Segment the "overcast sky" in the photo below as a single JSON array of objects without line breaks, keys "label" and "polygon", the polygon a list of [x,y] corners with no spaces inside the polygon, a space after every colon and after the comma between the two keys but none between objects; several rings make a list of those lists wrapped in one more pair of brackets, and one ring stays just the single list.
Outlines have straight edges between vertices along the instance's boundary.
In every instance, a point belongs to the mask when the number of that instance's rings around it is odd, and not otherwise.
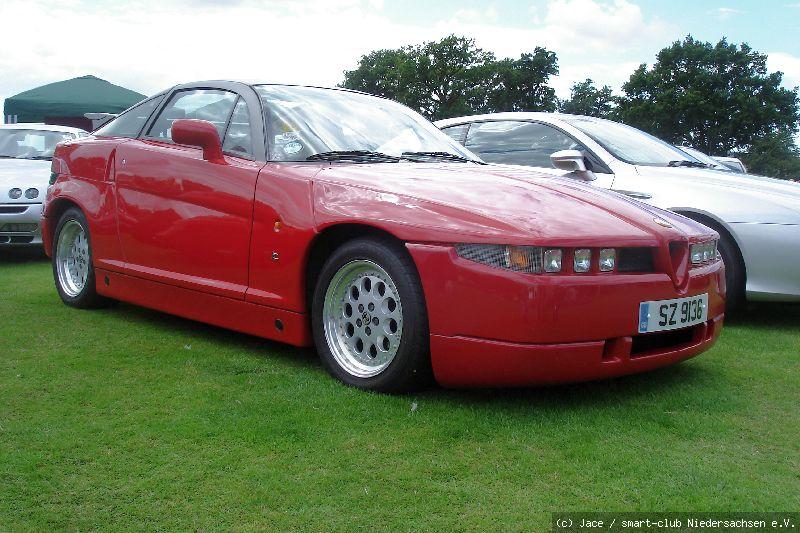
[{"label": "overcast sky", "polygon": [[218,78],[310,84],[329,86],[341,82],[343,71],[354,67],[362,53],[432,40],[453,33],[475,38],[479,46],[501,56],[516,56],[539,45],[557,52],[561,74],[551,82],[560,97],[567,97],[571,83],[590,77],[617,90],[639,63],[653,63],[656,51],[687,34],[714,42],[726,35],[731,42],[748,42],[753,48],[769,55],[769,69],[784,71],[786,87],[800,86],[800,0],[777,1],[627,0],[229,0],[0,0],[0,23],[3,45],[0,49],[0,99],[43,84],[89,73],[148,95],[179,82]]}]

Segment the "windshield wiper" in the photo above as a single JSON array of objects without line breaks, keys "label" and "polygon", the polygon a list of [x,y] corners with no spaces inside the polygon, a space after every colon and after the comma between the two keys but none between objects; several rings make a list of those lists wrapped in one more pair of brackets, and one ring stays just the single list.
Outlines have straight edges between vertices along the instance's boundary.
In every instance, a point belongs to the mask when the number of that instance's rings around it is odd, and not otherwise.
[{"label": "windshield wiper", "polygon": [[307,161],[344,161],[367,162],[399,162],[401,158],[379,152],[359,150],[346,150],[344,151],[331,151],[314,154],[306,158]]},{"label": "windshield wiper", "polygon": [[438,160],[442,160],[462,162],[473,162],[479,164],[485,164],[485,163],[447,152],[437,151],[410,151],[401,153],[402,158],[413,161],[418,162],[431,159]]},{"label": "windshield wiper", "polygon": [[682,167],[703,168],[707,168],[710,166],[703,163],[694,161],[682,160],[673,160],[668,163],[668,167]]}]

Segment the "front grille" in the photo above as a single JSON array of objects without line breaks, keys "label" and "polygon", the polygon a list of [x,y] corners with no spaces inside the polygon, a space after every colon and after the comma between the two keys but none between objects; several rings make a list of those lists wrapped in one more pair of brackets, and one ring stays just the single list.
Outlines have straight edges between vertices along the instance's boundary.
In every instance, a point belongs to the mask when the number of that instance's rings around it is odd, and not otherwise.
[{"label": "front grille", "polygon": [[639,272],[646,273],[655,271],[653,255],[654,248],[644,247],[638,248],[620,248],[618,251],[618,261],[617,270],[620,272]]},{"label": "front grille", "polygon": [[694,339],[696,328],[703,325],[676,330],[664,332],[639,335],[632,337],[632,343],[630,355],[632,358],[639,356],[646,355],[652,352],[663,351],[669,349],[677,349],[683,346],[692,344]]},{"label": "front grille", "polygon": [[28,209],[28,205],[0,205],[0,214],[17,214],[24,213]]}]

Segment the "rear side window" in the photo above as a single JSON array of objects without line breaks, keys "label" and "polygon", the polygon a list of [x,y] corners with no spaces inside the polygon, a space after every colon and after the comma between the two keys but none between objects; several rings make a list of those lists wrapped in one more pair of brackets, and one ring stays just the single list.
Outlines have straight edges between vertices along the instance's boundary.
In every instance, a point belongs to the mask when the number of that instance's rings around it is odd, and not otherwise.
[{"label": "rear side window", "polygon": [[456,141],[463,145],[465,144],[466,140],[465,140],[470,124],[469,123],[447,127],[441,130]]},{"label": "rear side window", "polygon": [[99,129],[94,134],[98,136],[121,137],[134,138],[138,136],[147,120],[165,96],[161,94],[143,102],[132,108]]},{"label": "rear side window", "polygon": [[225,133],[225,127],[231,114],[237,95],[231,92],[219,90],[200,89],[183,91],[174,94],[168,103],[162,110],[148,132],[147,137],[163,139],[171,139],[171,128],[174,121],[180,119],[196,119],[211,122],[216,127],[221,140]]},{"label": "rear side window", "polygon": [[234,109],[225,137],[223,144],[223,151],[240,156],[253,157],[249,111],[246,103],[243,98],[239,98]]},{"label": "rear side window", "polygon": [[494,122],[473,123],[467,135],[466,147],[476,153],[486,162],[549,168],[553,168],[549,156],[555,152],[568,149],[585,150],[584,146],[571,137],[554,128],[540,123],[516,121],[492,121]]}]

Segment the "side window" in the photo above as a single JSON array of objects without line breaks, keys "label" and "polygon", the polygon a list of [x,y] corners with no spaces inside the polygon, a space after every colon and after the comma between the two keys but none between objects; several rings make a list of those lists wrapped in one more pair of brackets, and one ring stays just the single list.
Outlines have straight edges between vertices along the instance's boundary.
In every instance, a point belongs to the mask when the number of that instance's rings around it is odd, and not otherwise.
[{"label": "side window", "polygon": [[141,103],[112,120],[107,124],[96,130],[95,135],[100,136],[134,138],[138,136],[142,128],[150,116],[165,96],[161,94]]},{"label": "side window", "polygon": [[150,128],[146,136],[152,138],[171,139],[171,128],[174,121],[180,119],[196,119],[208,121],[215,125],[221,139],[225,131],[225,126],[231,114],[237,95],[228,91],[203,89],[182,91],[174,94]]},{"label": "side window", "polygon": [[223,151],[238,155],[249,156],[253,157],[249,111],[246,102],[240,97],[235,106],[225,137],[223,144]]},{"label": "side window", "polygon": [[470,124],[468,123],[443,128],[442,131],[456,141],[463,145],[465,144],[465,140]]},{"label": "side window", "polygon": [[487,162],[548,168],[553,168],[549,156],[555,152],[568,149],[586,150],[584,146],[571,137],[554,128],[540,123],[516,121],[493,121],[495,122],[473,123],[467,135],[466,146]]}]

